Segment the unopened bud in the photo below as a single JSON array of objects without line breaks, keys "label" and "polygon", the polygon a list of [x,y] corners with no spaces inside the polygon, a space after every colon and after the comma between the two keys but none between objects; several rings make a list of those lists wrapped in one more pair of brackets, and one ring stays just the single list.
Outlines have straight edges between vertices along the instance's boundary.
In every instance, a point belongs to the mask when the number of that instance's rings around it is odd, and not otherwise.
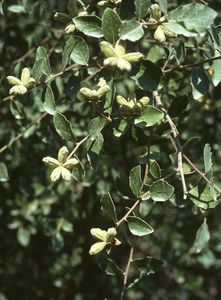
[{"label": "unopened bud", "polygon": [[107,231],[107,242],[108,242],[112,241],[115,237],[117,233],[115,228],[109,228]]},{"label": "unopened bud", "polygon": [[138,62],[142,57],[143,59],[143,54],[139,52],[131,52],[133,53],[129,53],[124,55],[123,56],[122,58],[127,61],[130,62]]},{"label": "unopened bud", "polygon": [[100,44],[101,51],[103,52],[106,57],[117,57],[117,54],[115,50],[110,43],[106,42],[107,41],[102,41]]},{"label": "unopened bud", "polygon": [[90,255],[95,255],[102,251],[105,247],[106,246],[106,242],[98,242],[94,244],[93,244],[90,249],[89,252]]},{"label": "unopened bud", "polygon": [[110,87],[107,85],[105,85],[101,87],[97,90],[97,94],[99,98],[101,98],[107,94],[110,90]]},{"label": "unopened bud", "polygon": [[123,42],[122,41],[118,41],[115,46],[114,48],[118,56],[121,57],[125,54],[125,47]]},{"label": "unopened bud", "polygon": [[164,33],[163,27],[162,26],[158,26],[154,34],[154,38],[160,42],[162,42],[166,41],[166,37]]},{"label": "unopened bud", "polygon": [[159,20],[161,16],[161,12],[160,8],[158,4],[153,4],[152,6],[151,4],[150,11],[150,17],[158,21]]},{"label": "unopened bud", "polygon": [[66,146],[64,146],[59,150],[58,155],[58,160],[61,164],[65,164],[64,163],[67,159],[69,152]]},{"label": "unopened bud", "polygon": [[143,97],[138,101],[139,105],[140,103],[143,109],[147,104],[148,104],[150,100],[149,97]]},{"label": "unopened bud", "polygon": [[76,27],[75,26],[74,24],[70,24],[65,27],[65,32],[66,34],[70,34],[74,32],[75,32]]}]

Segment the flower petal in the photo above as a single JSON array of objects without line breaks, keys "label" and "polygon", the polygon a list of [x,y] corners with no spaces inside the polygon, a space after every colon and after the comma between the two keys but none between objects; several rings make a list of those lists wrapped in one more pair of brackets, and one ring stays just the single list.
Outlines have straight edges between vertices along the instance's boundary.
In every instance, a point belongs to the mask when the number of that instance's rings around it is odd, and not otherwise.
[{"label": "flower petal", "polygon": [[9,92],[10,96],[11,94],[16,95],[22,95],[26,93],[27,93],[28,90],[27,89],[24,85],[16,85],[12,87]]},{"label": "flower petal", "polygon": [[50,166],[52,166],[56,167],[60,166],[60,165],[59,161],[49,156],[45,157],[41,160],[44,162],[44,163]]},{"label": "flower petal", "polygon": [[129,62],[138,62],[142,57],[143,59],[143,54],[139,52],[131,52],[133,53],[129,53],[122,56],[123,59]]},{"label": "flower petal", "polygon": [[52,182],[54,182],[58,180],[61,176],[62,168],[60,165],[59,167],[55,168],[52,172],[50,177]]},{"label": "flower petal", "polygon": [[116,57],[118,56],[115,50],[110,43],[106,42],[107,41],[102,41],[100,44],[101,51],[103,52],[106,57]]},{"label": "flower petal", "polygon": [[92,228],[90,231],[92,236],[96,237],[96,238],[101,240],[105,242],[106,242],[107,238],[107,231],[103,230],[102,230],[99,228]]},{"label": "flower petal", "polygon": [[118,61],[117,65],[118,69],[122,70],[120,71],[125,71],[130,72],[131,70],[131,64],[127,61],[123,59],[119,58]]},{"label": "flower petal", "polygon": [[22,84],[21,80],[13,76],[7,76],[7,81],[8,79],[9,84],[14,85],[22,85]]},{"label": "flower petal", "polygon": [[66,146],[64,146],[61,148],[60,149],[58,153],[58,160],[62,165],[66,160],[68,156],[69,152],[69,151]]},{"label": "flower petal", "polygon": [[70,181],[71,180],[72,176],[71,172],[67,169],[63,167],[62,166],[61,174],[62,178],[66,181]]},{"label": "flower petal", "polygon": [[90,255],[95,255],[102,251],[105,247],[106,246],[106,242],[98,242],[94,244],[93,244],[90,249],[89,252]]},{"label": "flower petal", "polygon": [[24,68],[22,71],[21,76],[21,80],[23,85],[25,85],[29,83],[30,77],[30,72],[29,68]]},{"label": "flower petal", "polygon": [[71,169],[76,167],[79,163],[79,161],[75,158],[70,158],[72,159],[68,159],[63,165],[64,168]]}]

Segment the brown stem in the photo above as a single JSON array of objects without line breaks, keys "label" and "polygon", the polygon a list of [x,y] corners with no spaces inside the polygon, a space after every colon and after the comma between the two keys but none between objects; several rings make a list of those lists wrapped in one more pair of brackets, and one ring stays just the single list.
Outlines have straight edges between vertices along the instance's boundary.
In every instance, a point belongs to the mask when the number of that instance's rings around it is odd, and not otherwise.
[{"label": "brown stem", "polygon": [[177,166],[181,179],[183,191],[183,199],[186,199],[188,194],[187,187],[183,170],[182,150],[182,147],[180,142],[179,133],[176,127],[176,126],[163,105],[157,91],[153,91],[153,95],[155,99],[157,105],[160,110],[164,113],[165,117],[169,124],[170,125],[175,143],[177,155],[178,166]]},{"label": "brown stem", "polygon": [[197,67],[209,62],[210,62],[221,59],[221,55],[219,56],[217,56],[210,58],[207,59],[196,63],[190,64],[180,65],[164,70],[163,71],[164,75],[166,73],[174,72],[172,71],[187,69]]},{"label": "brown stem", "polygon": [[127,213],[116,223],[116,227],[119,227],[127,218],[135,209],[140,203],[142,201],[139,199],[137,199],[133,206],[129,209]]},{"label": "brown stem", "polygon": [[120,300],[123,300],[126,288],[128,277],[130,266],[133,259],[133,256],[134,248],[131,246],[128,260],[126,268],[124,273],[123,288],[122,288]]},{"label": "brown stem", "polygon": [[82,140],[75,144],[77,145],[75,147],[69,155],[67,159],[70,159],[76,152],[81,145],[89,138],[90,134],[88,135],[82,139]]}]

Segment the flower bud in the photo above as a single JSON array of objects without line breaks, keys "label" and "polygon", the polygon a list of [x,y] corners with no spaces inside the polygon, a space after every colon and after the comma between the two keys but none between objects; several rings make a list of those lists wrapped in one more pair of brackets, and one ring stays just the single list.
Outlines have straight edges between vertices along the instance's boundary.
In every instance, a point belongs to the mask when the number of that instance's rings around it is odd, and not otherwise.
[{"label": "flower bud", "polygon": [[22,84],[21,80],[13,76],[7,76],[7,81],[8,79],[9,84],[14,85],[22,85]]},{"label": "flower bud", "polygon": [[117,57],[117,54],[115,50],[110,43],[106,42],[107,41],[102,41],[100,44],[101,51],[103,52],[106,57]]},{"label": "flower bud", "polygon": [[122,58],[127,61],[130,62],[138,62],[142,57],[143,59],[143,54],[139,52],[131,52],[133,53],[129,53],[124,55],[123,56]]},{"label": "flower bud", "polygon": [[127,106],[128,102],[127,101],[123,96],[119,95],[116,97],[116,100],[119,105],[123,105]]},{"label": "flower bud", "polygon": [[150,11],[150,17],[158,21],[159,20],[161,16],[161,12],[160,8],[158,4],[153,4],[152,6],[151,4]]},{"label": "flower bud", "polygon": [[56,20],[64,23],[69,23],[72,19],[70,15],[63,13],[55,12],[54,16],[52,17]]},{"label": "flower bud", "polygon": [[106,246],[106,242],[98,242],[94,244],[93,244],[90,249],[89,252],[90,255],[95,255],[102,251],[105,247]]},{"label": "flower bud", "polygon": [[117,56],[122,57],[125,53],[125,48],[124,44],[120,39],[116,44],[114,48],[115,52],[116,50]]},{"label": "flower bud", "polygon": [[166,37],[164,33],[163,27],[162,26],[158,26],[154,34],[154,38],[160,42],[162,42],[166,41]]},{"label": "flower bud", "polygon": [[115,228],[109,228],[107,231],[107,235],[106,240],[107,242],[111,242],[115,237],[117,234],[117,232]]},{"label": "flower bud", "polygon": [[139,105],[140,103],[143,109],[147,104],[148,104],[150,100],[149,97],[142,97],[138,102]]},{"label": "flower bud", "polygon": [[84,16],[88,15],[87,11],[83,11],[79,13],[78,12],[78,16]]},{"label": "flower bud", "polygon": [[65,27],[65,32],[66,34],[70,34],[74,32],[76,28],[74,24],[70,24]]},{"label": "flower bud", "polygon": [[101,87],[97,90],[97,94],[99,99],[105,96],[110,90],[110,89],[109,85],[105,85]]},{"label": "flower bud", "polygon": [[61,164],[65,164],[64,163],[66,160],[68,156],[69,152],[66,146],[64,146],[61,148],[60,149],[58,153],[58,160]]},{"label": "flower bud", "polygon": [[132,67],[131,68],[131,64],[126,60],[121,58],[119,58],[117,62],[117,66],[119,70],[124,71],[130,72]]}]

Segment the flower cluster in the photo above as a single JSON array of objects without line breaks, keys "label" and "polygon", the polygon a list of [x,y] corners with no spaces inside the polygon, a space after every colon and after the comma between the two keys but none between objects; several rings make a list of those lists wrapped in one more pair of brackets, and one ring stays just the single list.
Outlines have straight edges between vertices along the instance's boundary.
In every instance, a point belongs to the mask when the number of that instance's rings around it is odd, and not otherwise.
[{"label": "flower cluster", "polygon": [[83,87],[80,89],[80,93],[88,99],[88,101],[99,102],[103,100],[106,95],[111,89],[110,87],[107,83],[102,77],[100,80],[99,78],[99,83],[97,84],[96,89],[90,89],[86,87]]},{"label": "flower cluster", "polygon": [[150,8],[150,17],[149,22],[153,23],[152,28],[156,29],[154,34],[154,38],[160,42],[162,42],[166,41],[166,37],[176,37],[176,34],[170,30],[166,28],[166,24],[167,24],[165,16],[161,17],[161,12],[160,8],[158,4],[152,4]]},{"label": "flower cluster", "polygon": [[99,240],[101,240],[101,242],[97,242],[90,247],[89,254],[91,255],[95,255],[102,251],[107,245],[113,246],[117,246],[121,244],[121,242],[117,239],[115,237],[117,234],[117,232],[115,228],[110,228],[106,231],[99,228],[92,228],[90,232],[91,232],[91,235]]},{"label": "flower cluster", "polygon": [[139,115],[147,104],[148,104],[150,99],[147,97],[142,97],[142,98],[138,100],[135,98],[133,98],[125,99],[123,96],[119,95],[116,98],[116,100],[120,107],[119,106],[120,112],[121,114],[128,117],[133,117]]},{"label": "flower cluster", "polygon": [[13,85],[9,92],[10,95],[22,95],[27,93],[28,89],[32,87],[35,83],[35,79],[31,77],[30,72],[31,71],[27,68],[25,68],[22,70],[21,77],[19,80],[17,77],[12,76],[8,76],[7,79],[10,84]]},{"label": "flower cluster", "polygon": [[139,52],[126,53],[126,51],[125,47],[122,42],[123,41],[118,41],[114,47],[109,43],[103,40],[100,44],[101,51],[103,52],[106,57],[104,61],[104,66],[107,66],[111,68],[115,68],[119,70],[120,71],[125,71],[130,72],[132,67],[130,63],[138,62],[142,57],[143,59],[143,55]]},{"label": "flower cluster", "polygon": [[72,176],[71,172],[69,171],[76,167],[79,163],[79,161],[75,158],[68,158],[69,151],[68,150],[65,146],[61,148],[58,153],[58,159],[53,158],[49,156],[43,158],[43,162],[48,165],[54,167],[54,169],[52,172],[50,177],[52,182],[54,182],[61,178],[65,180],[66,181],[70,181]]}]

